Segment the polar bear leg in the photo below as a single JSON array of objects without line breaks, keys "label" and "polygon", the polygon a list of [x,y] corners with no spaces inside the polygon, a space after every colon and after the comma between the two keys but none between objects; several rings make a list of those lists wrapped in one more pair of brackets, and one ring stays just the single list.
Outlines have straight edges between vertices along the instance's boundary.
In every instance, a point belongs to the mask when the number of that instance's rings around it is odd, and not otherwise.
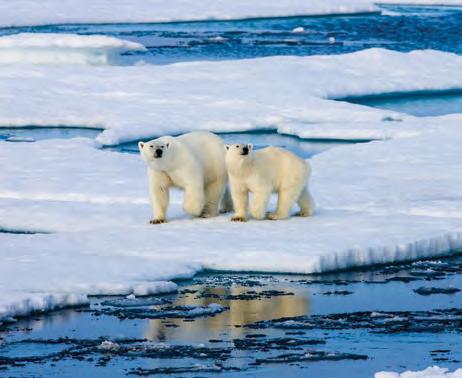
[{"label": "polar bear leg", "polygon": [[230,186],[233,205],[235,213],[231,219],[231,221],[238,221],[243,222],[247,220],[248,195],[248,190],[236,183],[230,182]]},{"label": "polar bear leg", "polygon": [[278,220],[285,219],[289,218],[290,211],[296,200],[299,198],[300,194],[301,188],[281,188],[278,194],[278,201],[276,211],[268,214],[268,218],[272,220]]},{"label": "polar bear leg", "polygon": [[201,217],[214,217],[218,215],[219,211],[219,206],[223,197],[225,188],[225,181],[218,178],[215,182],[209,183],[205,186],[205,205],[202,212]]},{"label": "polar bear leg", "polygon": [[250,208],[250,213],[252,217],[259,220],[264,219],[269,200],[271,195],[271,191],[265,190],[254,192],[252,202]]},{"label": "polar bear leg", "polygon": [[229,187],[226,184],[225,188],[225,192],[223,197],[221,206],[220,213],[227,213],[232,211],[233,209],[233,203]]},{"label": "polar bear leg", "polygon": [[198,183],[194,183],[189,185],[185,187],[184,201],[183,206],[184,211],[194,216],[200,216],[204,207],[205,203],[205,198],[203,185]]},{"label": "polar bear leg", "polygon": [[167,175],[163,173],[150,170],[148,171],[149,183],[149,189],[150,197],[153,213],[153,219],[149,222],[152,224],[164,223],[166,220],[167,210],[169,202],[169,189],[170,181]]},{"label": "polar bear leg", "polygon": [[304,187],[297,202],[298,206],[299,204],[300,209],[299,213],[297,213],[298,216],[307,217],[312,215],[313,214],[314,206],[314,201],[307,187]]}]

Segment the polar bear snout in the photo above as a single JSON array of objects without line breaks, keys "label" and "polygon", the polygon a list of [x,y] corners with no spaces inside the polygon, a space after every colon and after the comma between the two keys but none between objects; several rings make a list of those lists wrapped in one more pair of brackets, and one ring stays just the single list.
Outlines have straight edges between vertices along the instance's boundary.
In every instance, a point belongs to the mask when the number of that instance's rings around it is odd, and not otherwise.
[{"label": "polar bear snout", "polygon": [[241,156],[242,155],[248,155],[249,151],[249,147],[248,146],[244,146],[242,150]]},{"label": "polar bear snout", "polygon": [[163,153],[163,150],[159,148],[158,147],[155,151],[155,153],[154,157],[157,158],[161,158]]}]

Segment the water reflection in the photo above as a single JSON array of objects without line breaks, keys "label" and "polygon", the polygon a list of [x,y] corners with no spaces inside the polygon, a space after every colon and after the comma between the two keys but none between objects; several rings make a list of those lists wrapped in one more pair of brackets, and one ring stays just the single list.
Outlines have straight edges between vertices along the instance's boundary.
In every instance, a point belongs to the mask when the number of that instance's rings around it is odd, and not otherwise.
[{"label": "water reflection", "polygon": [[[310,300],[306,292],[289,295],[274,296],[270,298],[260,298],[252,300],[224,299],[229,297],[243,294],[255,289],[247,287],[238,287],[234,286],[228,287],[191,286],[187,288],[198,292],[185,295],[179,295],[175,301],[173,306],[194,305],[206,306],[212,303],[216,303],[230,309],[213,317],[203,318],[192,321],[185,321],[181,319],[162,320],[158,319],[149,321],[144,337],[159,342],[166,340],[184,339],[186,334],[191,339],[201,339],[206,335],[210,338],[219,338],[223,332],[232,337],[240,337],[248,331],[244,328],[238,326],[252,323],[257,321],[285,317],[304,315],[310,313]],[[257,287],[256,292],[263,290]],[[288,294],[294,290],[287,290]]]}]

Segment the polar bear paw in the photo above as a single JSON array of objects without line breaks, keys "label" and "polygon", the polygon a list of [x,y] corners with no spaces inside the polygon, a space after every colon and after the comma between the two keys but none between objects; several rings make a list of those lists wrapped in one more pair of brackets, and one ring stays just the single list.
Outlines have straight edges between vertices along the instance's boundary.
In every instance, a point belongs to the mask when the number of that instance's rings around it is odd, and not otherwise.
[{"label": "polar bear paw", "polygon": [[247,218],[242,216],[233,216],[231,219],[231,221],[236,222],[246,222],[247,220]]},{"label": "polar bear paw", "polygon": [[167,223],[167,220],[165,219],[152,219],[148,222],[151,224],[158,224]]},{"label": "polar bear paw", "polygon": [[288,216],[281,215],[276,212],[270,212],[268,213],[267,214],[267,219],[272,220],[283,220],[288,218]]},{"label": "polar bear paw", "polygon": [[296,216],[301,217],[310,217],[312,215],[312,211],[303,210],[302,212],[302,210],[298,212],[294,215]]},{"label": "polar bear paw", "polygon": [[218,216],[218,211],[215,212],[211,211],[203,211],[200,215],[201,218],[210,218]]}]

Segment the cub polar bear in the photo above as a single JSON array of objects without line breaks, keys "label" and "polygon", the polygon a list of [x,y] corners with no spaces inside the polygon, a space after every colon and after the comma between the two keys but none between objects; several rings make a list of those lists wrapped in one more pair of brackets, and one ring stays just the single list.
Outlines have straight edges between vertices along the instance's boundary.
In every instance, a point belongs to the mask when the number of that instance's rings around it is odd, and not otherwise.
[{"label": "cub polar bear", "polygon": [[235,211],[232,221],[247,221],[248,192],[253,192],[253,199],[249,210],[253,218],[260,219],[264,218],[270,197],[273,192],[278,192],[278,201],[276,211],[268,214],[269,219],[276,220],[289,218],[291,208],[296,201],[300,208],[299,216],[310,216],[313,212],[314,203],[307,187],[307,181],[311,171],[308,163],[292,153],[283,149],[275,147],[270,147],[253,152],[253,144],[235,144],[227,145],[226,162],[230,183],[231,194]]},{"label": "cub polar bear", "polygon": [[149,223],[154,224],[166,222],[167,209],[169,201],[169,187],[176,187],[185,190],[183,207],[186,212],[194,216],[211,217],[218,215],[220,203],[224,197],[227,180],[227,175],[225,161],[224,142],[217,136],[208,132],[193,132],[176,137],[166,136],[146,142],[139,142],[139,148],[142,158],[146,163],[148,167],[149,191],[154,217]]}]

